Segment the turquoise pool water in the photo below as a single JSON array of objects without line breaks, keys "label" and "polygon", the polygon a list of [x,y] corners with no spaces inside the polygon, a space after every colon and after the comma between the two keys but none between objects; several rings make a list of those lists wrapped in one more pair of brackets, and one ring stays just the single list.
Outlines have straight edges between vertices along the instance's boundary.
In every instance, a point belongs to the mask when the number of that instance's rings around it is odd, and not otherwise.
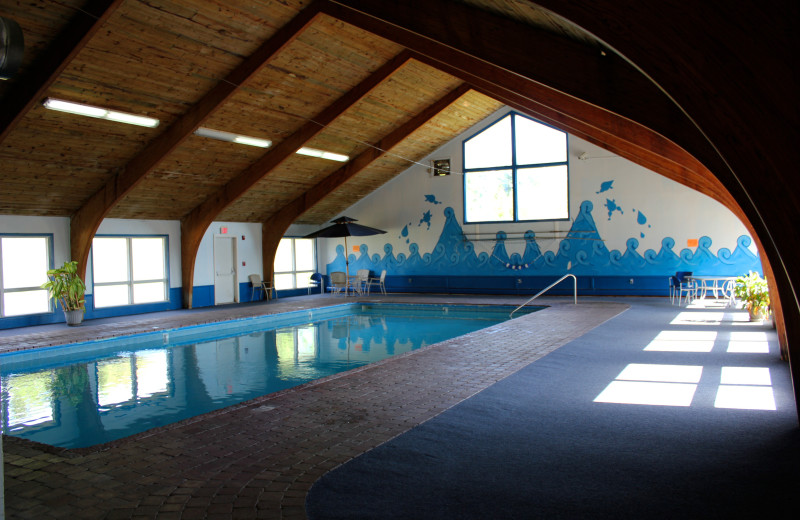
[{"label": "turquoise pool water", "polygon": [[351,304],[137,335],[107,340],[0,355],[3,412],[2,423],[3,433],[66,448],[87,447],[119,439],[344,371],[496,324],[507,319],[512,307],[404,305],[394,304]]}]

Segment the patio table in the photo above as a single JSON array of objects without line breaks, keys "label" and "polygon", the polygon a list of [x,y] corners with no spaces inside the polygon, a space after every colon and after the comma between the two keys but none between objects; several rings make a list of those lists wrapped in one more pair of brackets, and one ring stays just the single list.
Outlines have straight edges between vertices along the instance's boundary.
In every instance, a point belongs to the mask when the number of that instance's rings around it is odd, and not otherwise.
[{"label": "patio table", "polygon": [[715,276],[693,275],[686,278],[697,283],[699,298],[705,299],[707,293],[711,292],[716,300],[720,294],[728,301],[728,305],[732,305],[735,301],[734,292],[734,286],[736,277],[728,276]]}]

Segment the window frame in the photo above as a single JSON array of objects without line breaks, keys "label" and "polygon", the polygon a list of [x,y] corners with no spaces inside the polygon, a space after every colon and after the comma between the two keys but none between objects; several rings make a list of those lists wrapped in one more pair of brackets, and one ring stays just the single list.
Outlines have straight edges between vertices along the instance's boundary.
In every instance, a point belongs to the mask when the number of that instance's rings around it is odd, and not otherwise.
[{"label": "window frame", "polygon": [[[273,262],[273,280],[279,275],[283,275],[292,274],[293,283],[291,288],[280,288],[275,284],[276,290],[297,290],[306,289],[310,286],[308,284],[302,287],[298,287],[297,280],[297,273],[305,273],[310,272],[311,274],[318,272],[317,249],[317,240],[312,238],[296,237],[283,237],[280,241],[291,240],[292,271],[278,271],[275,267],[275,262]],[[311,271],[305,270],[298,270],[297,266],[296,249],[295,245],[297,240],[309,240],[312,245],[312,255],[313,263]]]},{"label": "window frame", "polygon": [[[500,116],[480,130],[462,140],[462,170],[463,220],[464,224],[502,224],[530,222],[570,221],[570,188],[569,133],[527,115],[512,110]],[[566,217],[535,219],[519,219],[518,190],[518,181],[519,171],[545,167],[562,166],[566,166]],[[468,208],[467,177],[470,172],[492,172],[510,169],[512,188],[512,218],[508,220],[467,220]],[[557,162],[521,164],[517,162],[516,129],[516,117],[520,117],[565,134],[565,160]],[[496,165],[488,167],[466,168],[466,146],[469,141],[492,128],[507,117],[511,118],[510,123],[511,131],[510,135],[511,157],[511,165]]]},{"label": "window frame", "polygon": [[[145,234],[129,235],[107,234],[98,234],[93,237],[93,241],[91,253],[92,261],[92,309],[104,309],[145,305],[163,304],[169,301],[170,284],[169,241],[169,235],[163,234]],[[96,266],[94,244],[95,238],[126,238],[127,260],[127,277],[126,281],[97,282],[95,274]],[[140,238],[158,238],[163,240],[164,248],[163,262],[164,274],[164,279],[133,280],[133,256],[132,240]],[[96,299],[96,287],[117,286],[125,284],[127,288],[128,294],[128,303],[124,304],[98,306]],[[164,300],[136,303],[133,300],[133,289],[136,284],[152,283],[155,282],[164,282]]]},{"label": "window frame", "polygon": [[20,318],[26,316],[34,316],[52,313],[54,310],[52,299],[48,291],[47,300],[47,310],[26,314],[6,315],[5,302],[5,294],[16,292],[28,292],[34,290],[43,290],[40,286],[6,289],[3,279],[2,264],[3,255],[2,244],[2,238],[44,238],[46,242],[47,257],[46,261],[47,269],[54,269],[54,254],[53,250],[54,236],[52,233],[0,233],[0,319],[11,319]]}]

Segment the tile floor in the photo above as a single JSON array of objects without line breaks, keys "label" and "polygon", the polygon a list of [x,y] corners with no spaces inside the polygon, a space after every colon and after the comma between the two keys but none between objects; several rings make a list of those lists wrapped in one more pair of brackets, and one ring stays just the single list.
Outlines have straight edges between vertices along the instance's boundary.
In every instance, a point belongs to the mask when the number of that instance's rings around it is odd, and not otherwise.
[{"label": "tile floor", "polygon": [[[3,438],[6,518],[305,518],[304,499],[312,484],[327,471],[423,422],[516,371],[628,308],[626,303],[588,299],[574,306],[569,298],[541,298],[549,308],[477,332],[335,376],[92,449],[70,451],[50,448],[9,437]],[[89,322],[77,327],[54,325],[3,332],[0,351],[32,348],[105,337],[342,303],[343,299],[327,295],[283,299],[263,304],[234,306],[206,311],[180,311]],[[388,295],[370,297],[363,300],[440,303],[519,304],[521,297]]]}]

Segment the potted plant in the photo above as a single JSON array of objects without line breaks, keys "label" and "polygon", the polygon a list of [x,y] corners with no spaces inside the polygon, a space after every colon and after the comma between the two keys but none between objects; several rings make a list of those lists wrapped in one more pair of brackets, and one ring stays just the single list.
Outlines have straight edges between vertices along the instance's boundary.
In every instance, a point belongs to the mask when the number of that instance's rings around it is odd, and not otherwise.
[{"label": "potted plant", "polygon": [[768,314],[770,302],[768,287],[766,280],[760,277],[756,272],[750,271],[747,276],[741,276],[736,279],[735,292],[735,296],[739,299],[744,302],[744,307],[748,310],[751,321],[758,321]]},{"label": "potted plant", "polygon": [[77,275],[77,261],[66,261],[61,268],[52,269],[47,271],[48,280],[41,287],[48,290],[51,298],[62,306],[68,326],[75,326],[82,322],[85,309],[85,285],[82,279]]}]

